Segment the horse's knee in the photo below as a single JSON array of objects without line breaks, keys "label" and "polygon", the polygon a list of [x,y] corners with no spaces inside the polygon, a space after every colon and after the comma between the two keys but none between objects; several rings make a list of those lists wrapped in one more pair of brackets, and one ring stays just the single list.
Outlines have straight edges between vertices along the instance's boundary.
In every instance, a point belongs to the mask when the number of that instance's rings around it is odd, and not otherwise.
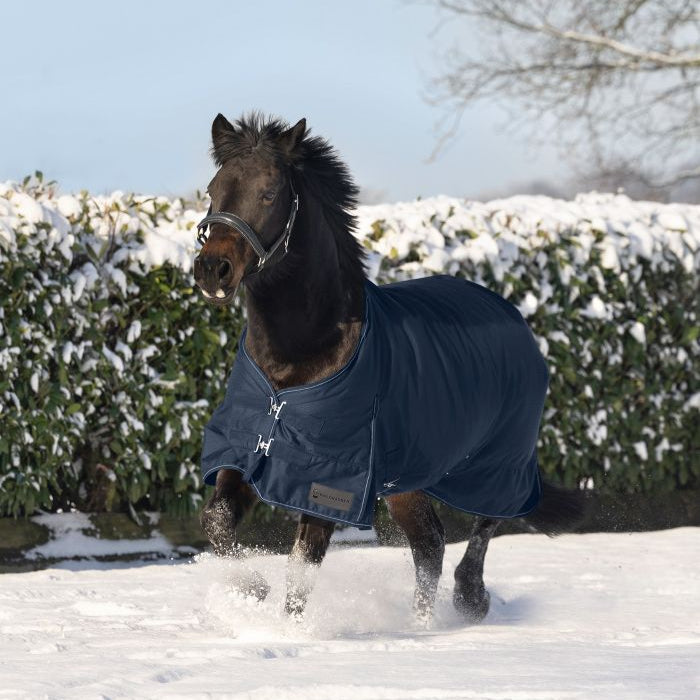
[{"label": "horse's knee", "polygon": [[410,542],[424,540],[444,550],[445,534],[444,528],[427,495],[422,492],[409,492],[387,497],[385,499],[391,517],[404,531]]},{"label": "horse's knee", "polygon": [[387,505],[392,519],[399,525],[406,535],[413,554],[417,572],[440,577],[446,541],[444,528],[429,499],[423,492],[410,492],[403,494],[399,494],[386,498]]}]

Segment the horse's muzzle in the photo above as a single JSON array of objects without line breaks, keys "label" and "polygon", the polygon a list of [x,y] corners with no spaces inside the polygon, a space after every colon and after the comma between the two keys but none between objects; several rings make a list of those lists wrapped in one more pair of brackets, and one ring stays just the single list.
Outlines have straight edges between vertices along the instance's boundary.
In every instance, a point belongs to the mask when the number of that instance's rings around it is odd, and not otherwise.
[{"label": "horse's muzzle", "polygon": [[215,304],[225,304],[230,302],[235,295],[238,285],[235,279],[234,265],[230,259],[224,256],[199,254],[194,261],[194,275],[195,283],[202,291],[205,298]]}]

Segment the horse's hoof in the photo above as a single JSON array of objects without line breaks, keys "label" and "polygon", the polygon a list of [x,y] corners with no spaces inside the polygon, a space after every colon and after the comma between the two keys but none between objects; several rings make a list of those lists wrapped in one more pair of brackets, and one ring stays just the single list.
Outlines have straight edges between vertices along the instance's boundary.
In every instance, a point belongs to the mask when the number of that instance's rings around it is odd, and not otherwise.
[{"label": "horse's hoof", "polygon": [[413,610],[416,622],[420,627],[429,627],[433,616],[433,612],[435,596],[434,592],[432,593],[427,593],[417,590],[414,596]]},{"label": "horse's hoof", "polygon": [[302,620],[307,601],[306,598],[298,595],[288,595],[285,602],[285,613],[291,618],[297,621]]},{"label": "horse's hoof", "polygon": [[414,607],[414,619],[417,626],[422,629],[428,629],[431,625],[432,620],[433,616],[433,612],[432,608],[418,608]]},{"label": "horse's hoof", "polygon": [[489,610],[490,604],[490,594],[482,585],[479,589],[466,591],[455,588],[453,596],[453,603],[456,610],[462,614],[466,620],[472,623],[479,623],[485,618]]},{"label": "horse's hoof", "polygon": [[299,622],[303,617],[305,605],[287,601],[285,604],[285,613],[291,618]]}]

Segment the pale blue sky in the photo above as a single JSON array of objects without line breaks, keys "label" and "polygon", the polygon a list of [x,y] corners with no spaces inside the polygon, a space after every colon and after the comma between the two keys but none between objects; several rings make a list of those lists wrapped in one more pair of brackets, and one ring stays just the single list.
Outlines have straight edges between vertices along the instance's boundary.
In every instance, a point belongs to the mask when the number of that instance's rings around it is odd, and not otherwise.
[{"label": "pale blue sky", "polygon": [[307,1],[153,1],[106,3],[67,0],[63,2],[3,2],[2,89],[5,97],[0,114],[0,180],[20,178],[38,168],[58,182],[64,192],[86,188],[98,193],[115,189],[176,195],[204,188],[214,171],[208,155],[211,122],[219,110],[231,119],[255,107],[293,122],[304,115],[314,133],[327,137],[337,148],[362,187],[382,192],[387,201],[439,194],[474,196],[538,178],[555,182],[568,172],[551,148],[528,147],[524,136],[501,133],[502,113],[490,105],[475,106],[464,118],[459,139],[434,163],[425,162],[435,143],[434,124],[440,113],[423,100],[427,78],[436,71],[436,42],[447,42],[457,31],[448,29],[431,36],[438,19],[432,7],[395,0]]}]

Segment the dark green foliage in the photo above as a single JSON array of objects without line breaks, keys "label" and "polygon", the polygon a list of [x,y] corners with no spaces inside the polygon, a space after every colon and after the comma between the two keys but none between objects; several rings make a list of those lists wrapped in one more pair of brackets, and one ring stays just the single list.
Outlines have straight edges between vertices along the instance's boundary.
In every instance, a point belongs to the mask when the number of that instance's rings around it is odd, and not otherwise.
[{"label": "dark green foliage", "polygon": [[[0,515],[28,514],[38,508],[196,511],[204,494],[199,474],[202,427],[222,397],[243,322],[240,306],[215,309],[202,301],[183,262],[194,256],[192,224],[207,205],[198,201],[194,213],[182,201],[121,195],[96,199],[85,193],[62,202],[39,177],[0,192]],[[698,290],[695,270],[688,272],[677,255],[664,248],[651,259],[620,260],[621,270],[601,265],[601,232],[583,257],[576,232],[536,232],[537,244],[520,248],[511,260],[450,258],[449,272],[483,283],[521,307],[532,294],[539,303],[527,320],[546,351],[551,377],[539,445],[540,465],[557,482],[575,486],[592,479],[597,490],[611,492],[667,491],[700,486],[700,424],[697,397],[700,391]],[[398,234],[384,218],[371,224],[363,243],[382,255],[379,282],[431,273],[421,265],[429,251],[418,239],[412,240],[400,258]],[[144,236],[154,230],[184,251],[177,262],[158,264],[144,255]],[[461,223],[445,234],[446,250],[478,243],[484,232]],[[607,319],[586,313],[594,295],[610,309]],[[443,233],[446,224],[435,214],[426,225]],[[632,330],[637,322],[644,326],[645,342]],[[501,246],[498,229],[491,236]],[[271,513],[261,507],[255,517]]]},{"label": "dark green foliage", "polygon": [[[150,268],[123,255],[126,248],[138,249],[142,231],[119,232],[118,238],[96,238],[92,229],[99,217],[87,211],[89,199],[84,195],[85,211],[72,221],[69,249],[45,245],[52,228],[47,222],[17,226],[17,246],[0,249],[0,293],[2,313],[0,396],[3,402],[0,442],[0,514],[30,513],[36,508],[100,509],[108,505],[95,497],[98,471],[116,484],[116,492],[112,507],[165,510],[182,514],[198,508],[202,491],[198,467],[203,425],[222,396],[242,325],[240,308],[217,309],[206,305],[195,292],[190,274],[168,263]],[[132,217],[145,207],[143,202],[128,201],[114,205]],[[169,204],[149,208],[154,223],[168,215]],[[41,183],[34,183],[27,192],[40,200],[45,196]],[[95,279],[79,292],[80,280],[92,274]]]}]

